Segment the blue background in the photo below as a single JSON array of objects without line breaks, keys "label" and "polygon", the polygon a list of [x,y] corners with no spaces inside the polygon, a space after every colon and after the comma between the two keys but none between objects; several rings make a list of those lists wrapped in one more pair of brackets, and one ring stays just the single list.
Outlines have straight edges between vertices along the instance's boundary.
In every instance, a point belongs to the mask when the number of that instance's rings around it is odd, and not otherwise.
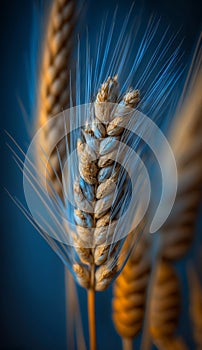
[{"label": "blue background", "polygon": [[[0,349],[25,350],[31,349],[44,350],[66,349],[66,341],[64,271],[63,265],[51,249],[32,227],[26,219],[12,202],[3,189],[4,186],[14,195],[24,202],[22,184],[22,175],[13,161],[6,144],[8,140],[3,131],[5,129],[11,133],[19,144],[26,147],[29,139],[18,101],[18,96],[28,106],[28,93],[29,79],[26,68],[26,58],[29,54],[30,43],[32,32],[33,0],[14,0],[12,1],[1,1],[1,55],[1,82],[0,86],[1,106],[1,148],[0,152],[1,160],[1,211],[2,216],[1,225],[0,266],[1,270],[0,281],[1,304],[0,309],[1,318],[0,333]],[[145,16],[155,11],[162,16],[163,21],[172,25],[174,32],[182,26],[182,34],[185,38],[183,47],[185,51],[184,62],[188,62],[201,26],[201,14],[200,1],[166,0],[146,0],[142,2],[138,1],[136,7],[144,6]],[[98,339],[98,349],[121,349],[121,342],[114,329],[111,319],[111,288],[107,292],[98,294],[96,302],[97,309]],[[113,10],[118,2],[121,15],[127,14],[132,1],[87,1],[86,16],[84,20],[88,25],[91,34],[98,30],[97,23],[108,8]],[[181,334],[185,337],[190,349],[194,349],[191,337],[190,325],[185,311],[180,324]],[[79,289],[79,295],[86,339],[87,335],[86,298],[85,291]],[[185,306],[187,302],[187,286],[185,276],[185,261],[177,265],[182,273],[182,282]],[[186,259],[194,256],[200,237],[201,226],[199,222],[194,246]]]}]

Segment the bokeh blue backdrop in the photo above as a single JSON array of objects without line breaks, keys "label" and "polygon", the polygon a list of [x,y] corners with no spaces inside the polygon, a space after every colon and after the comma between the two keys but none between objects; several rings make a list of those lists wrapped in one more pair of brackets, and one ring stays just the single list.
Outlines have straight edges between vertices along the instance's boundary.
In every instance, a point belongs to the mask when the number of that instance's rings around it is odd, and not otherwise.
[{"label": "bokeh blue backdrop", "polygon": [[[0,312],[1,316],[0,335],[0,348],[10,350],[61,350],[68,349],[66,343],[64,269],[63,265],[51,249],[36,232],[10,199],[1,187],[1,212],[2,218],[0,228],[1,233],[0,256],[1,262],[0,287],[1,299]],[[7,138],[4,133],[4,128],[13,135],[19,144],[26,147],[29,140],[18,99],[20,98],[28,106],[28,96],[29,76],[26,69],[26,60],[29,54],[32,31],[33,4],[39,2],[31,0],[0,1],[1,12],[0,16],[1,28],[1,51],[0,55],[1,81],[0,87],[2,128],[0,137],[2,143],[0,152],[1,162],[1,185],[6,187],[10,193],[14,194],[24,203],[22,184],[22,175],[13,161],[9,151],[6,146]],[[196,42],[201,26],[201,8],[199,0],[146,0],[137,2],[136,7],[144,7],[144,12],[146,16],[152,12],[157,12],[165,23],[170,23],[175,32],[182,26],[181,32],[184,37],[184,63],[189,62],[191,53]],[[96,304],[97,308],[98,338],[98,349],[121,349],[121,342],[114,329],[111,319],[111,288],[106,293],[98,294]],[[99,1],[87,0],[87,4],[85,21],[89,27],[89,32],[93,33],[99,30],[97,23],[109,7],[112,11],[118,2],[122,16],[128,12],[132,1],[123,0]],[[190,326],[185,314],[180,326],[190,349],[194,349],[191,337]],[[85,301],[86,297],[85,292],[79,288],[79,294],[82,311],[85,334],[87,339],[87,321]],[[187,302],[186,283],[184,265],[178,265],[183,272],[183,284],[184,306]],[[199,222],[195,247],[200,239],[199,234],[201,226]],[[192,257],[195,251],[193,247],[188,257]]]}]

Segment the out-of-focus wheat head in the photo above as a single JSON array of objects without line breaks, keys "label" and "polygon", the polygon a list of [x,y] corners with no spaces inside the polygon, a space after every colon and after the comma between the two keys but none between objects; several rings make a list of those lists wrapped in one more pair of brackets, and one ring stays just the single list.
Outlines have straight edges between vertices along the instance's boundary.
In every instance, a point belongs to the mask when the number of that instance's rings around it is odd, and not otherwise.
[{"label": "out-of-focus wheat head", "polygon": [[146,293],[151,267],[151,261],[149,251],[149,244],[145,237],[141,237],[135,248],[131,254],[123,270],[116,280],[114,285],[113,292],[114,295],[112,304],[113,308],[113,319],[115,327],[119,335],[124,339],[132,340],[138,333],[141,330],[143,322],[146,303]]},{"label": "out-of-focus wheat head", "polygon": [[[53,117],[58,113],[69,106],[69,98],[70,94],[69,87],[69,72],[72,67],[72,59],[74,44],[75,11],[76,12],[74,0],[52,0],[49,10],[47,14],[47,18],[43,40],[41,44],[40,61],[40,66],[37,97],[36,124],[37,129],[42,127]],[[37,150],[38,166],[40,173],[45,173],[45,169],[43,165],[44,159],[48,158],[49,153],[50,155],[50,164],[48,166],[48,182],[51,182],[55,192],[62,198],[61,177],[61,169],[56,149],[53,150],[50,154],[51,145],[55,144],[55,140],[64,128],[59,119],[55,119],[55,123],[49,124],[50,128],[40,129],[45,131],[41,133],[40,144]],[[65,267],[65,278],[68,279],[68,285],[65,286],[66,290],[66,304],[67,310],[66,315],[68,327],[67,328],[68,345],[72,348],[74,341],[74,316],[79,320],[80,314],[76,291],[73,278],[70,272]],[[60,159],[63,164],[65,151],[65,142],[63,138],[57,146],[60,152]],[[76,324],[76,329],[79,333],[79,340],[80,348],[85,349],[81,324]],[[72,310],[75,314],[69,315]]]},{"label": "out-of-focus wheat head", "polygon": [[[43,42],[41,56],[41,64],[39,86],[39,90],[37,100],[37,128],[44,126],[50,118],[69,106],[69,73],[72,59],[73,37],[73,32],[75,21],[75,4],[73,0],[53,0],[48,17],[47,27]],[[52,123],[51,128],[44,128],[44,132],[42,133],[39,147],[37,151],[39,160],[38,165],[42,173],[46,172],[43,166],[44,161],[48,156],[51,145],[54,145],[64,126],[60,119],[56,119],[57,123]],[[60,185],[61,175],[60,166],[56,149],[55,147],[49,159],[50,162],[48,166],[49,178],[56,192],[62,197],[62,190]],[[65,143],[63,138],[57,146],[61,156],[61,160],[63,161],[65,150]]]},{"label": "out-of-focus wheat head", "polygon": [[189,286],[190,308],[190,313],[192,324],[192,329],[196,346],[196,349],[201,350],[202,348],[202,287],[199,281],[199,279],[196,272],[192,266],[189,266],[188,274],[189,282]]},{"label": "out-of-focus wheat head", "polygon": [[163,257],[170,260],[180,259],[185,254],[190,247],[193,237],[197,214],[201,198],[202,180],[202,172],[201,168],[202,158],[202,100],[201,96],[202,86],[202,70],[199,70],[195,83],[190,91],[189,95],[186,100],[180,113],[174,120],[169,137],[169,141],[173,151],[177,166],[178,174],[178,187],[176,199],[171,213],[162,229],[163,236],[162,241],[163,245],[161,249]]},{"label": "out-of-focus wheat head", "polygon": [[174,349],[185,349],[185,346],[182,340],[175,337],[175,333],[179,319],[180,313],[180,306],[181,300],[179,280],[177,275],[173,267],[168,263],[162,261],[158,264],[155,276],[155,281],[151,297],[151,302],[149,306],[149,321],[150,331],[153,341],[159,350]]},{"label": "out-of-focus wheat head", "polygon": [[164,339],[162,342],[160,341],[155,344],[157,344],[157,348],[161,350],[187,350],[187,347],[185,343],[181,337],[173,337],[175,338],[168,339]]},{"label": "out-of-focus wheat head", "polygon": [[[161,229],[160,237],[161,243],[156,264],[157,271],[154,275],[153,287],[151,293],[150,302],[151,306],[149,310],[150,324],[150,332],[159,349],[169,348],[172,336],[177,326],[177,319],[180,315],[180,297],[176,277],[173,270],[172,261],[179,259],[187,252],[191,245],[193,237],[196,220],[201,198],[202,178],[201,164],[202,158],[202,100],[201,96],[202,86],[202,72],[199,68],[201,65],[201,55],[199,58],[200,63],[195,72],[196,74],[189,92],[179,114],[174,119],[169,136],[169,141],[173,151],[178,171],[178,186],[176,199],[170,215]],[[158,279],[164,278],[164,274],[169,273],[169,269],[171,274],[167,277],[169,282],[167,286],[168,290],[176,285],[176,293],[178,293],[178,297],[172,298],[171,294],[167,296],[167,301],[161,301],[161,287],[164,292],[163,283],[158,282]],[[173,348],[184,348],[185,346],[181,338],[180,342],[175,338],[175,346],[173,343]],[[164,316],[167,324],[164,328]],[[176,319],[172,319],[172,315],[175,315]],[[172,321],[169,323],[169,314]],[[171,303],[175,299],[175,305]],[[167,195],[169,200],[169,192]],[[162,273],[159,272],[162,268]]]}]

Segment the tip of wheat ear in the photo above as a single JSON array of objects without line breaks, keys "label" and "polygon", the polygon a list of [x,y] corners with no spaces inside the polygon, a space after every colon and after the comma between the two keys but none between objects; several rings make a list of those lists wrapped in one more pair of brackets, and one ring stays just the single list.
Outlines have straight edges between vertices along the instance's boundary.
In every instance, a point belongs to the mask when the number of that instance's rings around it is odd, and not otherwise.
[{"label": "tip of wheat ear", "polygon": [[115,76],[113,77],[108,77],[108,79],[102,85],[96,97],[96,103],[107,102],[116,102],[119,94],[119,86],[117,78],[119,77]]},{"label": "tip of wheat ear", "polygon": [[[73,238],[76,244],[75,250],[78,256],[78,263],[74,264],[73,269],[80,285],[89,288],[91,279],[90,277],[92,264],[96,265],[94,280],[94,287],[96,291],[102,291],[106,289],[114,277],[118,270],[117,243],[113,243],[114,226],[114,222],[111,215],[111,209],[114,198],[114,194],[119,174],[119,166],[115,162],[117,151],[117,143],[121,138],[124,131],[124,127],[131,116],[131,108],[136,107],[139,101],[139,92],[136,90],[129,90],[120,100],[119,95],[119,87],[117,76],[113,77],[109,77],[102,85],[98,92],[94,103],[95,111],[93,121],[82,130],[82,134],[85,140],[84,144],[79,138],[77,144],[78,166],[78,177],[75,181],[74,185],[75,193],[75,201],[74,218],[76,226],[76,232]],[[105,102],[116,103],[128,108],[125,114],[119,113],[118,117],[111,117],[111,110]]]}]

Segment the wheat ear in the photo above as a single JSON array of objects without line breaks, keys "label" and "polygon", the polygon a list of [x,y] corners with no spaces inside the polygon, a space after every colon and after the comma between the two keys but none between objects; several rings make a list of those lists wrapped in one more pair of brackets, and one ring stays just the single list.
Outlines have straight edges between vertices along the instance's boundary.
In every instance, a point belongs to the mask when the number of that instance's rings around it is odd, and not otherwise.
[{"label": "wheat ear", "polygon": [[193,333],[195,342],[198,350],[202,349],[202,287],[200,284],[199,279],[196,272],[192,266],[189,266],[188,274],[189,280],[189,284],[190,304],[190,314],[193,326]]},{"label": "wheat ear", "polygon": [[159,350],[176,349],[186,349],[185,345],[182,340],[175,337],[175,332],[178,322],[180,311],[180,302],[181,298],[180,291],[179,279],[175,272],[174,268],[168,263],[162,261],[158,265],[156,269],[155,280],[154,286],[152,291],[152,295],[151,302],[149,306],[149,316],[150,332],[153,340],[155,344]]},{"label": "wheat ear", "polygon": [[170,260],[179,259],[186,253],[190,246],[192,241],[199,206],[201,198],[202,174],[201,170],[202,154],[202,140],[201,136],[202,132],[202,101],[201,97],[202,85],[202,69],[198,75],[196,82],[179,116],[174,121],[170,134],[169,140],[175,157],[178,173],[178,187],[176,200],[170,216],[162,229],[163,236],[161,252],[163,257]]},{"label": "wheat ear", "polygon": [[[103,291],[108,287],[118,270],[118,260],[116,255],[117,243],[111,243],[114,234],[113,227],[113,219],[111,215],[111,209],[114,198],[114,191],[117,184],[120,168],[114,160],[117,153],[117,141],[120,140],[124,132],[124,126],[128,123],[130,114],[123,116],[120,112],[112,117],[111,113],[112,111],[107,102],[112,103],[118,102],[119,89],[118,84],[117,77],[109,78],[103,83],[96,97],[94,105],[95,113],[92,124],[86,126],[83,131],[84,143],[78,139],[77,146],[79,177],[74,184],[75,201],[76,205],[74,212],[74,218],[76,225],[77,235],[73,236],[75,248],[80,261],[73,264],[73,269],[79,284],[88,290],[89,322],[91,349],[95,349],[96,345],[94,303],[95,291]],[[120,103],[130,110],[136,106],[139,101],[139,92],[135,90],[126,93]]]},{"label": "wheat ear", "polygon": [[[69,72],[71,65],[71,57],[73,49],[73,32],[75,21],[75,8],[74,1],[70,0],[53,0],[50,9],[48,16],[46,31],[42,45],[40,74],[39,81],[39,90],[37,98],[37,128],[43,127],[54,115],[60,112],[69,105],[69,90],[68,86],[69,76]],[[49,124],[50,128],[42,129],[40,144],[38,151],[40,160],[37,164],[41,172],[46,171],[42,165],[44,157],[46,158],[50,153],[51,145],[55,145],[55,140],[64,128],[60,123],[59,118],[56,118],[54,123]],[[48,181],[52,182],[55,192],[62,198],[62,192],[60,183],[61,175],[61,170],[56,149],[50,154],[50,162],[48,167],[49,171],[49,176]],[[67,309],[66,314],[67,321],[69,317],[69,312],[74,306],[78,320],[79,316],[79,307],[73,278],[71,274],[67,271],[65,266],[65,276],[68,276],[68,283],[65,284]],[[85,348],[81,322],[77,327],[80,332],[79,337],[80,347]],[[59,149],[61,161],[63,161],[65,152],[65,143],[63,139],[59,145]],[[74,326],[74,322],[68,324],[67,335],[72,332]],[[73,343],[73,333],[68,340]],[[75,292],[69,295],[71,287]]]},{"label": "wheat ear", "polygon": [[177,337],[173,337],[170,339],[166,339],[161,342],[162,341],[157,342],[158,346],[156,347],[161,350],[188,350],[186,345],[181,337],[179,337],[175,336]]},{"label": "wheat ear", "polygon": [[[202,125],[201,121],[202,111],[201,90],[202,86],[202,75],[200,71],[191,92],[184,105],[180,115],[174,120],[169,139],[175,158],[178,170],[178,188],[176,200],[171,213],[165,224],[161,230],[160,241],[160,246],[155,265],[150,289],[149,304],[151,304],[153,296],[153,289],[155,289],[156,277],[156,270],[163,260],[171,262],[182,257],[190,247],[192,241],[198,208],[200,201],[200,192],[202,181],[202,176],[200,164],[202,157],[202,148],[201,131]],[[150,307],[148,307],[148,315],[150,311]],[[169,193],[168,198],[169,201]]]},{"label": "wheat ear", "polygon": [[[73,268],[76,273],[78,282],[85,288],[89,288],[93,287],[96,291],[102,291],[106,289],[117,271],[118,266],[112,262],[116,247],[112,248],[111,244],[107,243],[107,237],[110,239],[113,235],[114,231],[107,226],[111,223],[113,228],[113,220],[111,219],[110,212],[114,197],[114,191],[118,178],[119,166],[113,160],[117,152],[117,140],[120,140],[124,130],[124,126],[128,123],[128,118],[120,114],[111,121],[109,119],[109,111],[104,102],[117,102],[119,92],[117,78],[113,78],[108,78],[101,88],[97,95],[95,103],[95,116],[92,126],[87,126],[83,133],[85,138],[84,145],[79,139],[77,145],[77,149],[79,164],[79,170],[80,178],[75,181],[74,187],[76,208],[74,212],[74,217],[77,229],[77,234],[74,238],[78,255],[82,263],[73,265]],[[135,90],[127,93],[123,98],[123,102],[126,107],[135,107],[139,100],[139,93]],[[96,265],[95,276],[91,278],[92,265]],[[93,214],[87,212],[88,209],[94,209]],[[87,248],[87,245],[94,248]]]},{"label": "wheat ear", "polygon": [[[75,17],[74,1],[70,0],[54,0],[50,9],[50,13],[48,17],[47,30],[44,39],[42,49],[43,47],[41,62],[42,60],[40,75],[37,109],[37,128],[44,126],[50,118],[60,112],[69,105],[69,91],[68,87],[69,77],[69,71],[71,64],[73,40],[73,32]],[[49,153],[51,145],[55,145],[55,141],[61,133],[64,127],[64,126],[60,119],[56,117],[56,121],[50,125],[48,129],[44,128],[41,134],[39,153],[40,164],[39,164],[41,172],[43,173],[44,169],[41,165]],[[48,165],[49,180],[51,181],[56,192],[62,197],[62,192],[60,183],[61,175],[60,167],[56,147],[50,157],[50,161]],[[64,158],[65,150],[65,143],[63,139],[57,146],[62,160]]]},{"label": "wheat ear", "polygon": [[113,293],[114,291],[113,304],[113,319],[116,330],[123,340],[123,348],[128,350],[133,348],[133,339],[142,328],[146,298],[146,290],[150,273],[151,265],[150,257],[148,253],[149,245],[144,236],[140,240],[134,250],[131,254],[123,270],[116,280],[114,286]]}]

